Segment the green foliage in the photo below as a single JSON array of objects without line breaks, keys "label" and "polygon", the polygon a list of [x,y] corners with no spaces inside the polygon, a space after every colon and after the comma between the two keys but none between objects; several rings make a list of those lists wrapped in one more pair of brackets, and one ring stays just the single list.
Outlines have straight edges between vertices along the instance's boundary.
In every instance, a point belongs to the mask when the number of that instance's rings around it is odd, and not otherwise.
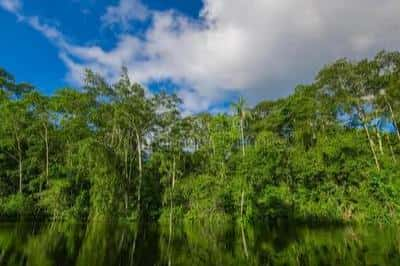
[{"label": "green foliage", "polygon": [[[113,218],[142,221],[153,219],[167,225],[172,235],[173,225],[181,220],[188,224],[203,223],[219,224],[234,221],[251,222],[266,221],[271,222],[284,220],[319,223],[374,222],[382,223],[399,222],[400,133],[397,126],[400,118],[400,52],[381,52],[375,58],[359,61],[339,60],[322,68],[313,84],[297,86],[291,96],[273,101],[262,101],[250,110],[242,97],[232,105],[234,113],[213,115],[205,113],[182,117],[181,100],[175,95],[163,91],[148,95],[140,84],[130,81],[125,67],[118,82],[110,84],[101,76],[89,70],[85,72],[84,86],[80,89],[64,88],[46,97],[29,84],[18,84],[12,75],[0,68],[0,215],[7,217],[27,217],[32,216],[51,219],[106,220]],[[388,124],[393,130],[387,133]]]},{"label": "green foliage", "polygon": [[35,214],[36,214],[34,202],[32,198],[28,196],[25,196],[21,194],[14,194],[16,195],[11,195],[5,198],[2,198],[0,205],[1,213],[1,217],[8,219],[14,219],[18,218],[29,219],[34,218]]},{"label": "green foliage", "polygon": [[202,176],[190,177],[178,182],[173,193],[173,200],[176,205],[181,206],[183,214],[183,219],[189,222],[208,223],[214,224],[228,220],[233,211],[233,204],[230,192],[224,185],[223,180],[219,180],[211,176],[203,175]]}]

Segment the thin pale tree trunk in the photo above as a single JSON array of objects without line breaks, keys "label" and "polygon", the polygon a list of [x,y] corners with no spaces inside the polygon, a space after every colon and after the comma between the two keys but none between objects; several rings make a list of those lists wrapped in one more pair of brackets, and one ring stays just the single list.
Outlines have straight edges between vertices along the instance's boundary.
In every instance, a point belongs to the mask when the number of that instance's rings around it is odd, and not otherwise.
[{"label": "thin pale tree trunk", "polygon": [[46,168],[45,172],[46,178],[46,185],[50,184],[49,183],[49,145],[48,134],[48,130],[47,126],[44,126],[45,132],[45,139],[46,155]]},{"label": "thin pale tree trunk", "polygon": [[[116,130],[117,130],[116,127],[116,121],[114,117],[113,119],[113,125],[111,135],[111,144],[113,147],[115,138]],[[114,116],[115,118],[115,113]]]},{"label": "thin pale tree trunk", "polygon": [[[129,179],[128,162],[128,148],[125,148],[124,155],[125,173],[125,178],[127,183],[129,183]],[[125,204],[125,208],[126,212],[128,211],[129,201],[128,193],[127,189],[125,189],[124,198]]]},{"label": "thin pale tree trunk", "polygon": [[19,139],[17,138],[18,157],[19,173],[19,193],[22,193],[22,175],[23,170],[22,159],[22,154],[21,145]]},{"label": "thin pale tree trunk", "polygon": [[364,121],[363,123],[363,127],[366,133],[369,143],[371,151],[372,152],[376,167],[379,172],[380,170],[380,164],[378,159],[377,156],[374,146],[375,145],[373,141],[369,132],[369,130]]},{"label": "thin pale tree trunk", "polygon": [[243,188],[242,187],[241,198],[240,209],[240,213],[241,219],[243,219],[244,205],[245,193]]},{"label": "thin pale tree trunk", "polygon": [[[240,121],[241,138],[242,146],[242,153],[243,159],[245,156],[245,151],[244,134],[244,123],[242,118]],[[243,187],[244,185],[244,179],[242,183],[241,201],[241,211],[240,209],[241,215],[241,219],[243,219],[243,212],[244,204],[245,192]]]},{"label": "thin pale tree trunk", "polygon": [[168,265],[171,265],[171,250],[170,250],[172,238],[173,230],[173,197],[175,184],[176,174],[176,163],[175,156],[173,156],[172,173],[171,187],[170,198],[170,205],[169,224],[169,231],[168,250],[169,256],[168,261]]},{"label": "thin pale tree trunk", "polygon": [[173,197],[175,182],[175,174],[173,169],[173,173],[171,185],[170,202],[170,207],[169,224],[169,238],[170,240],[172,236],[173,226]]},{"label": "thin pale tree trunk", "polygon": [[[244,181],[243,179],[242,185],[241,200],[240,207],[241,227],[242,242],[245,256],[248,258],[248,251],[246,238],[243,223],[243,218],[244,206],[245,196],[244,185]],[[242,153],[243,159],[245,156],[245,152],[244,133],[244,122],[242,118],[240,121],[240,128],[242,149]]]},{"label": "thin pale tree trunk", "polygon": [[392,143],[391,145],[390,139],[388,135],[386,135],[386,139],[388,143],[391,153],[392,158],[395,163],[397,162],[393,148]]},{"label": "thin pale tree trunk", "polygon": [[[244,135],[244,126],[243,119],[240,119],[240,127],[241,139],[242,149],[242,153],[243,159],[245,156],[245,152]],[[244,181],[243,179],[242,186],[241,197],[240,212],[241,220],[243,220],[243,216],[244,200],[245,196],[244,185]]]},{"label": "thin pale tree trunk", "polygon": [[213,153],[214,158],[216,154],[216,149],[213,137],[212,138],[212,134],[210,128],[210,124],[208,123],[207,125],[209,137],[209,140],[212,147]]},{"label": "thin pale tree trunk", "polygon": [[22,193],[22,160],[20,156],[19,159],[19,193]]},{"label": "thin pale tree trunk", "polygon": [[131,250],[130,254],[129,258],[130,256],[130,265],[133,266],[134,264],[134,258],[136,249],[136,245],[138,234],[139,226],[137,226],[136,231],[135,229],[134,239]]},{"label": "thin pale tree trunk", "polygon": [[368,127],[366,123],[366,119],[360,107],[358,107],[358,113],[362,121],[363,127],[367,136],[372,154],[373,154],[373,159],[374,159],[377,170],[380,171],[380,165],[375,149],[375,145],[371,137]]},{"label": "thin pale tree trunk", "polygon": [[176,165],[175,156],[173,157],[172,174],[171,190],[170,201],[170,207],[169,228],[170,238],[171,240],[173,229],[173,195],[174,191],[176,174],[175,175],[176,169]]},{"label": "thin pale tree trunk", "polygon": [[216,154],[216,149],[214,141],[211,135],[210,134],[210,139],[212,147],[213,153],[214,158]]},{"label": "thin pale tree trunk", "polygon": [[378,140],[379,148],[381,155],[384,155],[384,151],[383,146],[382,138],[378,128],[376,128],[376,133]]},{"label": "thin pale tree trunk", "polygon": [[246,257],[247,259],[249,255],[248,252],[247,242],[244,229],[243,223],[241,223],[241,230],[242,242],[244,253]]},{"label": "thin pale tree trunk", "polygon": [[244,158],[245,155],[245,150],[244,135],[244,123],[242,118],[240,121],[241,140],[242,148],[242,154]]},{"label": "thin pale tree trunk", "polygon": [[[376,135],[378,140],[379,149],[380,153],[383,157],[384,154],[384,152],[382,138],[380,131],[380,128],[378,126],[378,122],[375,126]],[[378,114],[376,110],[375,111],[375,118],[378,119]]]},{"label": "thin pale tree trunk", "polygon": [[392,121],[396,129],[396,134],[399,141],[400,143],[400,134],[399,129],[397,123],[395,119],[394,113],[391,105],[387,99],[386,96],[384,98],[387,105],[391,114]]},{"label": "thin pale tree trunk", "polygon": [[141,191],[143,174],[142,167],[142,149],[141,140],[139,134],[136,132],[137,147],[138,159],[139,178],[138,191],[137,199],[138,205],[138,210],[140,213],[141,203]]}]

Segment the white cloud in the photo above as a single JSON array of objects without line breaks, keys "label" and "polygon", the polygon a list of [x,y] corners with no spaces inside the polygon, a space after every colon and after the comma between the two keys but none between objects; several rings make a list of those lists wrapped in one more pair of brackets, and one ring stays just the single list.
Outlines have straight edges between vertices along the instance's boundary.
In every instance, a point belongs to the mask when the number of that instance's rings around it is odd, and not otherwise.
[{"label": "white cloud", "polygon": [[179,94],[186,99],[188,109],[195,111],[209,107],[212,103],[224,98],[227,92],[234,91],[246,95],[253,103],[263,97],[273,98],[285,95],[298,83],[311,81],[316,72],[325,64],[337,58],[346,56],[358,58],[372,55],[380,49],[400,49],[399,18],[400,0],[354,0],[350,2],[346,0],[330,1],[308,0],[251,0],[206,0],[198,19],[194,20],[172,11],[164,12],[152,12],[152,25],[147,29],[144,39],[128,35],[122,36],[114,49],[106,51],[98,47],[81,47],[79,54],[71,50],[71,55],[79,57],[85,65],[96,66],[109,74],[117,75],[121,63],[126,64],[136,79],[145,83],[154,80],[170,79],[184,88],[190,88],[190,91],[183,91]]},{"label": "white cloud", "polygon": [[56,43],[56,45],[60,47],[61,48],[68,46],[65,36],[56,28],[40,21],[39,17],[35,16],[25,16],[19,15],[20,20],[25,21],[33,28],[44,35],[46,38]]},{"label": "white cloud", "polygon": [[21,8],[22,6],[22,2],[21,4],[20,0],[0,0],[0,7],[1,7],[6,10],[10,12],[14,13],[18,12]]},{"label": "white cloud", "polygon": [[102,22],[104,26],[108,26],[119,25],[123,27],[123,29],[128,29],[132,20],[144,20],[148,17],[149,13],[148,9],[138,0],[120,0],[117,6],[111,6],[107,7],[106,12],[101,18]]},{"label": "white cloud", "polygon": [[[137,1],[121,1],[118,6],[108,8],[102,20],[110,25],[117,23],[127,26],[132,19],[150,18],[150,26],[141,37],[121,33],[113,49],[106,50],[99,46],[83,46],[69,44],[49,28],[35,27],[61,46],[63,60],[71,72],[67,75],[71,80],[80,81],[82,68],[89,67],[103,74],[111,80],[118,78],[121,66],[125,65],[129,68],[131,77],[144,84],[154,81],[171,80],[181,88],[178,93],[185,101],[184,107],[191,113],[214,107],[215,103],[234,93],[243,94],[253,103],[265,97],[272,98],[287,95],[298,83],[312,81],[314,75],[323,65],[341,57],[361,58],[372,55],[381,49],[400,49],[400,17],[397,13],[400,9],[400,0],[343,0],[331,1],[309,0],[204,0],[204,6],[196,20],[172,11],[152,11],[143,6]],[[144,7],[145,13],[121,11],[120,6],[131,4]],[[136,14],[147,14],[142,17]]]},{"label": "white cloud", "polygon": [[210,109],[210,103],[209,99],[206,98],[199,95],[194,91],[182,89],[178,92],[177,96],[182,99],[182,108],[184,111],[183,115],[185,116],[200,112],[206,110]]}]

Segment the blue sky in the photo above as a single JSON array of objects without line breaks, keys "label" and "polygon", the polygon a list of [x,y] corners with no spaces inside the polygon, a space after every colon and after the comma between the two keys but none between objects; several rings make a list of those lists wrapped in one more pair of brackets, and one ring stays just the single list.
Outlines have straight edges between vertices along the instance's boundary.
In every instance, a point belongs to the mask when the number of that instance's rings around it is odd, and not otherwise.
[{"label": "blue sky", "polygon": [[118,78],[122,64],[128,67],[130,77],[152,91],[163,89],[176,92],[184,101],[183,108],[188,114],[207,110],[214,112],[223,111],[231,100],[242,94],[252,104],[266,98],[271,99],[288,95],[297,84],[311,82],[319,69],[325,64],[342,57],[356,59],[373,56],[379,49],[398,50],[400,46],[400,0],[347,0],[327,1],[305,0],[140,0],[0,0],[0,24],[3,30],[0,45],[0,65],[15,75],[18,80],[31,82],[47,94],[62,86],[81,86],[83,68],[90,68],[102,74],[112,83]]},{"label": "blue sky", "polygon": [[[26,24],[17,21],[15,15],[4,9],[0,9],[0,25],[3,25],[2,37],[4,41],[0,42],[0,51],[1,65],[15,75],[17,79],[31,82],[37,86],[45,93],[50,93],[56,89],[71,84],[65,79],[65,75],[68,70],[60,59],[58,54],[59,50],[41,33]],[[114,29],[99,28],[101,15],[105,13],[108,6],[118,4],[118,0],[111,1],[103,0],[62,0],[58,1],[48,0],[23,1],[24,15],[37,16],[43,19],[43,23],[47,23],[61,29],[66,36],[74,43],[97,44],[105,48],[112,48],[118,35]],[[152,0],[145,2],[152,8],[158,10],[167,10],[172,8],[192,17],[197,17],[202,5],[200,0],[183,1],[179,0]],[[144,30],[145,25],[137,24],[129,32],[139,32]]]}]

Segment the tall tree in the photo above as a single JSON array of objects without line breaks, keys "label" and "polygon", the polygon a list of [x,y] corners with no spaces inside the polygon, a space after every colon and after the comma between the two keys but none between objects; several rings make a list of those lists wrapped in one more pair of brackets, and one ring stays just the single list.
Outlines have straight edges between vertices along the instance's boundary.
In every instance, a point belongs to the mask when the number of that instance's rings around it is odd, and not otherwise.
[{"label": "tall tree", "polygon": [[[44,149],[44,171],[43,175],[47,186],[49,185],[50,165],[50,132],[52,127],[51,122],[51,113],[49,103],[49,98],[41,95],[41,94],[35,91],[27,95],[28,107],[31,110],[33,118],[33,131],[40,136],[43,143]],[[43,182],[41,180],[40,185],[40,191],[42,190],[42,186]]]},{"label": "tall tree", "polygon": [[131,82],[126,68],[124,68],[120,79],[114,86],[114,90],[116,94],[116,100],[117,108],[116,114],[126,130],[124,137],[132,140],[131,144],[135,145],[135,149],[137,153],[138,178],[137,183],[137,211],[141,212],[143,175],[144,177],[143,160],[143,154],[146,143],[146,139],[149,135],[154,124],[155,114],[153,101],[147,97],[146,97],[144,88],[140,84]]},{"label": "tall tree", "polygon": [[25,148],[29,134],[28,129],[30,125],[30,120],[27,113],[25,101],[11,101],[13,100],[7,102],[0,105],[0,121],[2,121],[0,131],[0,144],[3,151],[5,151],[9,158],[17,162],[18,166],[18,190],[21,194],[23,190],[23,176],[24,174],[23,163],[25,152]]}]

